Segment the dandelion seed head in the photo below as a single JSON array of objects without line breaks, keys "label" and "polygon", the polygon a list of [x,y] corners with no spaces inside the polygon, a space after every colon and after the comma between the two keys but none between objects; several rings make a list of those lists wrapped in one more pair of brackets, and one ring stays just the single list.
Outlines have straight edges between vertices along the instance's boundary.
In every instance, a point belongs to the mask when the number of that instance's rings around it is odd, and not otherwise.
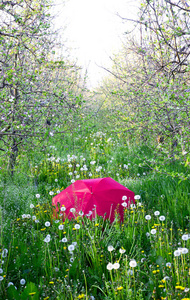
[{"label": "dandelion seed head", "polygon": [[58,227],[59,230],[63,230],[64,229],[64,225],[60,224]]},{"label": "dandelion seed head", "polygon": [[73,244],[68,246],[68,250],[71,252],[74,251],[74,245]]},{"label": "dandelion seed head", "polygon": [[66,207],[62,206],[60,210],[63,212],[66,211]]},{"label": "dandelion seed head", "polygon": [[25,285],[26,281],[25,279],[21,279],[20,282],[21,285]]},{"label": "dandelion seed head", "polygon": [[116,262],[117,263],[115,263],[112,265],[113,269],[117,270],[118,268],[119,270],[120,264]]},{"label": "dandelion seed head", "polygon": [[174,252],[174,256],[180,256],[181,252],[179,250],[175,250]]},{"label": "dandelion seed head", "polygon": [[132,259],[129,264],[129,266],[133,268],[137,266],[137,264],[136,260]]},{"label": "dandelion seed head", "polygon": [[114,247],[111,245],[108,246],[108,251],[110,252],[114,250]]},{"label": "dandelion seed head", "polygon": [[184,240],[185,241],[189,239],[189,238],[188,234],[184,234],[183,236],[182,234],[182,240]]},{"label": "dandelion seed head", "polygon": [[108,263],[107,265],[107,269],[110,270],[114,269],[113,268],[113,267],[112,263]]},{"label": "dandelion seed head", "polygon": [[159,216],[160,214],[160,212],[159,211],[155,211],[154,214],[155,216]]},{"label": "dandelion seed head", "polygon": [[76,229],[80,229],[80,225],[78,224],[77,224],[73,227]]},{"label": "dandelion seed head", "polygon": [[50,226],[50,222],[48,220],[46,223],[45,221],[45,226],[48,227]]}]

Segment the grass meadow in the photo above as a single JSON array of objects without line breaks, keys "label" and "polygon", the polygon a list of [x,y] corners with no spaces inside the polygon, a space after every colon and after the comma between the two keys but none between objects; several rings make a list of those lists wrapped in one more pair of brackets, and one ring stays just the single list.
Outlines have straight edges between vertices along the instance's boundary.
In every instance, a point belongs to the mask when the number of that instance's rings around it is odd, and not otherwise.
[{"label": "grass meadow", "polygon": [[[51,137],[41,151],[36,150],[28,151],[23,149],[17,158],[14,177],[8,176],[5,167],[5,162],[1,160],[0,206],[0,299],[33,300],[43,299],[72,300],[83,299],[116,300],[168,299],[166,300],[190,299],[190,226],[189,222],[190,210],[190,187],[189,182],[157,172],[148,166],[141,154],[145,152],[149,159],[154,156],[153,149],[137,140],[132,141],[104,132],[92,132],[71,137],[67,136],[63,139]],[[53,214],[51,202],[53,197],[77,179],[97,178],[100,177],[111,177],[136,193],[136,204],[125,210],[124,222],[120,223],[118,215],[113,223],[99,216],[91,220],[86,216],[77,215],[75,219],[63,221],[61,211],[56,219]],[[181,165],[172,161],[167,167],[178,173],[183,171]]]}]

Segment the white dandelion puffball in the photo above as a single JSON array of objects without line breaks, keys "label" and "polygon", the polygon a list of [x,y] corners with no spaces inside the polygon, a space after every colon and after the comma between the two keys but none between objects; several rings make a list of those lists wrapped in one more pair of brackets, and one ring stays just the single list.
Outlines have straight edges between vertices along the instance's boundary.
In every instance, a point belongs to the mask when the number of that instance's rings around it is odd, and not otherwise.
[{"label": "white dandelion puffball", "polygon": [[174,256],[180,256],[181,252],[179,250],[175,250],[174,252]]},{"label": "white dandelion puffball", "polygon": [[84,212],[80,211],[79,214],[81,216],[85,215],[84,214]]},{"label": "white dandelion puffball", "polygon": [[74,251],[74,245],[70,245],[69,244],[68,249],[70,252]]},{"label": "white dandelion puffball", "polygon": [[76,209],[75,208],[71,208],[70,211],[70,212],[75,213],[76,211]]},{"label": "white dandelion puffball", "polygon": [[40,194],[36,194],[36,198],[40,198]]},{"label": "white dandelion puffball", "polygon": [[171,267],[171,263],[169,262],[167,262],[166,265],[167,267]]},{"label": "white dandelion puffball", "polygon": [[44,242],[49,243],[51,239],[49,235],[48,234],[44,240]]},{"label": "white dandelion puffball", "polygon": [[113,267],[112,263],[108,263],[107,268],[108,270],[112,270],[113,268]]},{"label": "white dandelion puffball", "polygon": [[186,248],[182,248],[181,253],[183,254],[187,254],[188,253],[188,249]]},{"label": "white dandelion puffball", "polygon": [[80,225],[78,224],[77,224],[73,227],[76,229],[80,229]]},{"label": "white dandelion puffball", "polygon": [[63,239],[62,237],[62,242],[65,242],[63,243],[67,242],[67,238],[65,236]]},{"label": "white dandelion puffball", "polygon": [[5,278],[3,276],[0,276],[0,281],[1,281]]},{"label": "white dandelion puffball", "polygon": [[61,208],[62,213],[63,212],[67,210],[66,209],[63,205]]},{"label": "white dandelion puffball", "polygon": [[154,234],[152,235],[156,234],[156,229],[153,229],[149,232],[151,232],[151,234]]},{"label": "white dandelion puffball", "polygon": [[145,218],[146,220],[150,220],[151,218],[151,216],[150,215],[146,215]]},{"label": "white dandelion puffball", "polygon": [[50,190],[49,195],[53,196],[51,195],[54,195],[54,193],[55,192],[51,191]]},{"label": "white dandelion puffball", "polygon": [[136,260],[132,259],[129,264],[129,266],[133,268],[137,266],[137,264]]},{"label": "white dandelion puffball", "polygon": [[6,248],[5,249],[4,248],[2,252],[2,256],[3,258],[7,257],[8,251]]},{"label": "white dandelion puffball", "polygon": [[136,200],[140,200],[141,196],[139,195],[135,195],[134,198]]},{"label": "white dandelion puffball", "polygon": [[50,222],[48,220],[46,223],[45,221],[45,226],[48,227],[50,226]]},{"label": "white dandelion puffball", "polygon": [[123,201],[127,200],[127,196],[123,196],[122,199]]},{"label": "white dandelion puffball", "polygon": [[165,221],[165,216],[160,216],[159,219],[161,221]]},{"label": "white dandelion puffball", "polygon": [[189,239],[189,238],[188,234],[184,234],[183,236],[182,234],[182,240],[184,240],[185,241]]},{"label": "white dandelion puffball", "polygon": [[120,264],[118,263],[114,263],[113,265],[113,269],[117,270],[118,268],[119,270]]},{"label": "white dandelion puffball", "polygon": [[124,207],[127,207],[127,203],[125,202],[124,201],[121,205]]},{"label": "white dandelion puffball", "polygon": [[59,231],[60,230],[63,230],[64,228],[64,224],[63,226],[62,224],[58,226]]},{"label": "white dandelion puffball", "polygon": [[114,247],[111,245],[108,246],[108,251],[110,252],[114,250]]},{"label": "white dandelion puffball", "polygon": [[30,204],[30,208],[33,209],[34,207],[34,205],[32,204]]},{"label": "white dandelion puffball", "polygon": [[20,282],[21,285],[25,285],[26,281],[25,279],[21,279]]},{"label": "white dandelion puffball", "polygon": [[120,248],[119,250],[120,254],[123,254],[127,251],[124,249]]},{"label": "white dandelion puffball", "polygon": [[156,216],[160,215],[160,212],[159,211],[155,211],[154,214]]}]

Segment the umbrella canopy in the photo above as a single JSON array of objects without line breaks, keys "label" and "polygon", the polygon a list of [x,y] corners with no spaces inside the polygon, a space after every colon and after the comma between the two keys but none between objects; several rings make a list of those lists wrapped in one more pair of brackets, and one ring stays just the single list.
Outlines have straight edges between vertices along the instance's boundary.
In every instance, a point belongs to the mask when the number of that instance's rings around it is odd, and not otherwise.
[{"label": "umbrella canopy", "polygon": [[[116,211],[120,216],[121,220],[123,220],[123,212],[124,208],[129,207],[130,203],[135,203],[134,197],[134,193],[108,176],[107,178],[103,178],[80,180],[76,181],[52,199],[52,203],[56,208],[56,212],[60,211],[58,207],[64,207],[61,212],[70,219],[75,218],[78,214],[82,212],[90,218],[94,218],[96,214],[105,218],[109,218],[112,223],[114,219]],[[125,200],[122,200],[123,196],[127,196]]]}]

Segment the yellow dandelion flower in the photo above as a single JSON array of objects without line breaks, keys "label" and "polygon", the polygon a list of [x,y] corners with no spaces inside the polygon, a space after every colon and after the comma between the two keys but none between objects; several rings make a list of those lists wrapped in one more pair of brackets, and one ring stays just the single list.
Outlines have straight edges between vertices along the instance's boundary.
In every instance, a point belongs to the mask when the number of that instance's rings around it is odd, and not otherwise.
[{"label": "yellow dandelion flower", "polygon": [[154,274],[156,274],[158,272],[155,270],[151,272]]},{"label": "yellow dandelion flower", "polygon": [[96,227],[100,226],[99,225],[99,223],[95,224]]},{"label": "yellow dandelion flower", "polygon": [[54,284],[54,282],[52,281],[50,281],[49,284]]},{"label": "yellow dandelion flower", "polygon": [[85,296],[85,294],[82,294],[77,297],[79,299],[83,299]]},{"label": "yellow dandelion flower", "polygon": [[36,293],[37,292],[32,292],[28,294],[32,296],[35,295]]},{"label": "yellow dandelion flower", "polygon": [[119,291],[123,289],[124,288],[121,286],[116,289]]},{"label": "yellow dandelion flower", "polygon": [[162,285],[157,286],[160,288],[164,288],[166,286]]},{"label": "yellow dandelion flower", "polygon": [[41,232],[42,231],[46,230],[46,228],[41,228]]}]

